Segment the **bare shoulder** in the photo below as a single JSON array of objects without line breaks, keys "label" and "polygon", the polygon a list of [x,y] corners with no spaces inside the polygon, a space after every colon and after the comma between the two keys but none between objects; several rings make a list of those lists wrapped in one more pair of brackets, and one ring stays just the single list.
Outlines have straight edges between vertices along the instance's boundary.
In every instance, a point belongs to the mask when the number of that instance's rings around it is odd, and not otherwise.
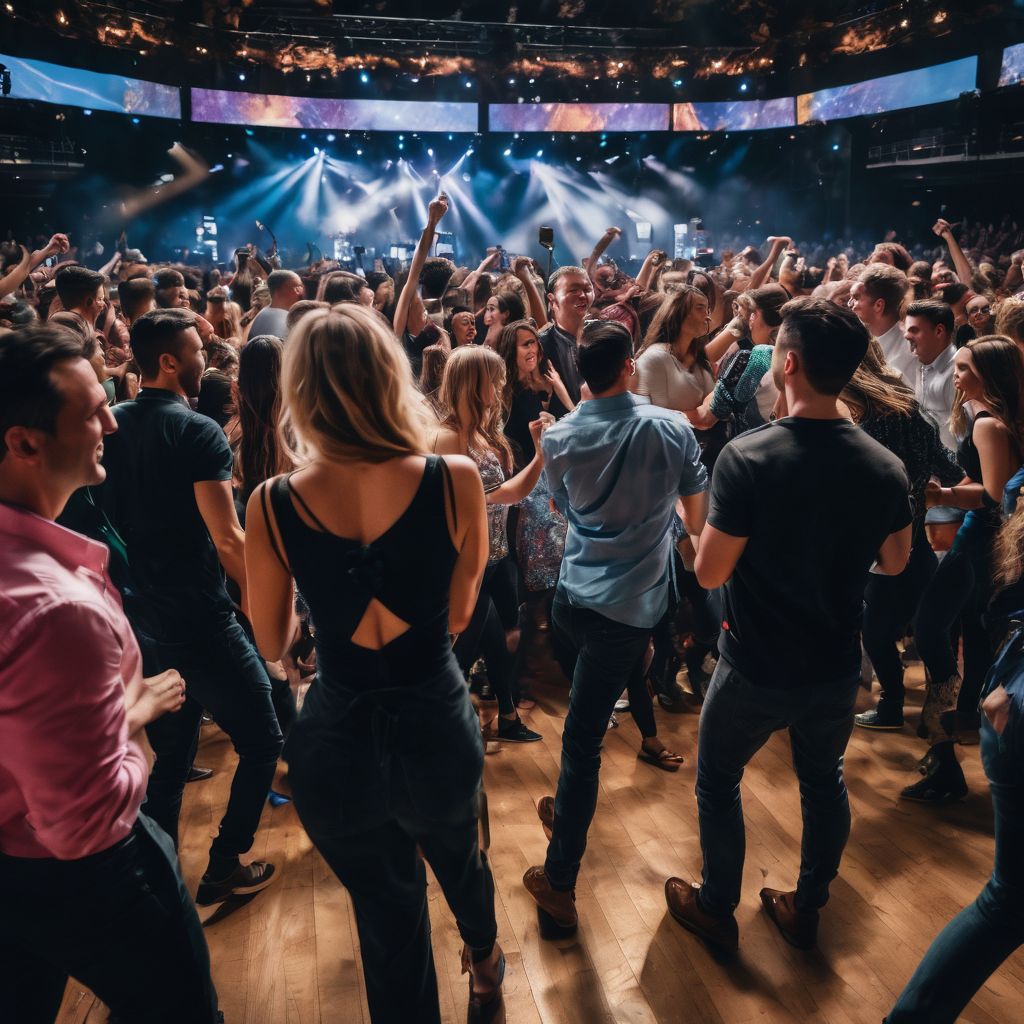
[{"label": "bare shoulder", "polygon": [[975,419],[972,429],[972,438],[976,441],[994,441],[998,437],[1012,438],[1012,433],[1006,425],[993,416],[985,416]]},{"label": "bare shoulder", "polygon": [[445,454],[441,457],[451,473],[453,483],[466,485],[472,483],[480,482],[479,471],[475,463],[467,456],[456,454]]}]

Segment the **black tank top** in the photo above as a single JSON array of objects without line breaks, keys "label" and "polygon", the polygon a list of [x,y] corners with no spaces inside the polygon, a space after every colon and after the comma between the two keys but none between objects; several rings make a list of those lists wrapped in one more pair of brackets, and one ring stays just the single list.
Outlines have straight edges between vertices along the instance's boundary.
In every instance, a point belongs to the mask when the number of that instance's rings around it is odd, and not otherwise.
[{"label": "black tank top", "polygon": [[[452,543],[446,518],[446,490],[454,513],[454,495],[447,465],[439,456],[427,456],[422,479],[410,504],[394,524],[368,545],[329,532],[290,485],[290,475],[276,479],[270,489],[270,497],[288,565],[315,624],[319,682],[330,685],[332,681],[351,689],[412,685],[445,668],[451,654],[448,623],[450,581],[458,554]],[[351,639],[373,598],[409,625],[409,629],[377,651],[352,643]],[[296,501],[318,528],[307,526],[292,503]]]}]

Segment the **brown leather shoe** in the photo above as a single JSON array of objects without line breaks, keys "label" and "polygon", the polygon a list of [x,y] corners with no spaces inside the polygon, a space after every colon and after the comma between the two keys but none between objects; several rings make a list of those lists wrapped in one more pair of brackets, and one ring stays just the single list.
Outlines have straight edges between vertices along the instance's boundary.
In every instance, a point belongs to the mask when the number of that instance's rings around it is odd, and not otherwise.
[{"label": "brown leather shoe", "polygon": [[545,834],[549,841],[552,837],[552,833],[554,821],[555,805],[554,797],[550,796],[545,796],[537,803],[537,812]]},{"label": "brown leather shoe", "polygon": [[564,892],[553,890],[542,866],[535,866],[528,869],[523,876],[524,885],[542,911],[547,914],[560,929],[573,931],[578,925],[578,915],[576,909],[574,892]]},{"label": "brown leather shoe", "polygon": [[504,1006],[501,988],[505,973],[506,963],[504,955],[499,945],[495,943],[491,956],[474,964],[470,948],[464,945],[462,953],[462,974],[469,974],[469,998],[467,1016],[468,1024],[502,1024],[505,1020]]},{"label": "brown leather shoe", "polygon": [[795,905],[795,892],[785,892],[764,887],[760,892],[760,897],[765,910],[784,938],[793,946],[800,949],[813,949],[816,945],[819,916],[817,911],[799,911]]},{"label": "brown leather shoe", "polygon": [[710,945],[726,953],[735,953],[738,948],[738,927],[733,914],[726,917],[713,916],[702,910],[697,901],[697,895],[700,889],[699,885],[688,883],[674,877],[668,879],[665,884],[665,893],[668,910],[676,921]]}]

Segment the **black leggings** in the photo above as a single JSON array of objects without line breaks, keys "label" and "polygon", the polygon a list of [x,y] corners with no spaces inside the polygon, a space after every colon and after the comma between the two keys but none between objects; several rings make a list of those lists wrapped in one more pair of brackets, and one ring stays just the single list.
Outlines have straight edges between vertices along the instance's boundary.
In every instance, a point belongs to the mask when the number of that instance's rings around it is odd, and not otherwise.
[{"label": "black leggings", "polygon": [[489,683],[498,701],[500,715],[516,714],[512,691],[512,680],[515,657],[508,649],[505,630],[515,628],[518,616],[518,600],[515,565],[509,557],[487,566],[476,607],[468,627],[458,638],[454,646],[454,652],[461,670],[466,674],[480,655],[486,662]]}]

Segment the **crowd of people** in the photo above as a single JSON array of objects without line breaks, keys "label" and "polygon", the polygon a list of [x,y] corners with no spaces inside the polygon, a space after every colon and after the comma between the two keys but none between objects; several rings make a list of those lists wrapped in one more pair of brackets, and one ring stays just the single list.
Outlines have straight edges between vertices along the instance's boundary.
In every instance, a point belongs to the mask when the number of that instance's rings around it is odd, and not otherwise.
[{"label": "crowd of people", "polygon": [[[1024,780],[1024,504],[1024,253],[1015,223],[965,232],[939,219],[927,261],[891,238],[860,251],[799,251],[788,236],[718,254],[709,267],[653,250],[633,277],[610,258],[621,230],[609,227],[586,257],[545,277],[535,260],[489,251],[474,268],[431,254],[450,201],[435,198],[411,263],[398,274],[321,262],[284,270],[276,253],[240,248],[230,268],[154,264],[122,242],[106,266],[90,270],[61,233],[34,249],[6,246],[0,283],[0,727],[0,948],[18,1021],[53,1021],[69,974],[90,987],[122,1022],[221,1020],[197,908],[262,891],[283,867],[248,857],[282,758],[301,825],[352,897],[372,1020],[439,1021],[423,862],[429,863],[462,934],[472,1020],[501,1020],[504,968],[490,867],[479,837],[484,754],[543,738],[531,725],[533,654],[546,637],[570,685],[557,789],[536,806],[548,856],[523,876],[547,937],[576,931],[575,887],[597,803],[602,740],[628,708],[642,765],[674,774],[684,759],[658,737],[657,712],[700,707],[695,790],[703,860],[700,884],[668,878],[664,896],[673,919],[719,952],[735,952],[745,846],[740,784],[746,764],[777,730],[788,730],[804,815],[800,873],[793,890],[761,890],[763,908],[788,943],[810,949],[851,829],[842,758],[853,730],[903,730],[906,663],[921,659],[927,683],[916,732],[926,743],[915,777],[892,782],[901,799],[935,806],[967,795],[960,759],[979,738],[996,817],[995,867],[985,890],[936,939],[887,1018],[889,1024],[954,1021],[980,985],[1024,939],[1021,814]],[[228,799],[197,892],[186,892],[177,860],[180,812],[206,715],[229,737],[237,757]],[[855,716],[859,688],[878,677],[876,706]]]}]

